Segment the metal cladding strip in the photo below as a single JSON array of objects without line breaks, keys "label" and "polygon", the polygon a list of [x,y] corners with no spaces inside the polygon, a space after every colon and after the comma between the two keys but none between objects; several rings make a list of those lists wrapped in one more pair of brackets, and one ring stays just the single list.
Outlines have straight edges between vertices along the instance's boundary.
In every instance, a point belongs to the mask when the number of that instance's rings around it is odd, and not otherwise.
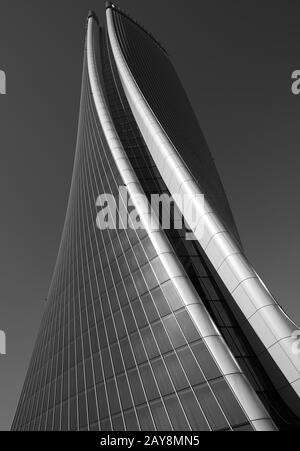
[{"label": "metal cladding strip", "polygon": [[93,23],[90,22],[88,30],[88,65],[93,96],[101,124],[114,159],[130,195],[136,203],[136,207],[144,226],[148,233],[154,247],[171,279],[182,298],[195,324],[214,359],[252,424],[255,430],[276,430],[275,425],[250,384],[242,372],[239,366],[223,339],[186,274],[184,269],[175,254],[165,235],[160,229],[157,219],[155,229],[151,223],[151,216],[149,212],[150,207],[147,199],[133,170],[116,132],[114,125],[110,117],[100,85],[96,67],[95,57],[93,49]]},{"label": "metal cladding strip", "polygon": [[[300,393],[300,356],[294,355],[293,350],[294,339],[292,335],[297,327],[285,314],[244,256],[242,251],[211,207],[207,201],[199,202],[199,196],[203,197],[203,193],[183,161],[178,154],[143,95],[128,66],[119,44],[115,29],[112,10],[108,8],[106,13],[110,40],[114,56],[125,93],[135,118],[158,169],[172,195],[179,195],[181,199],[188,199],[192,207],[187,211],[183,211],[179,203],[178,206],[205,252],[245,317],[245,322],[249,322],[265,348],[261,356],[270,355],[277,365],[284,376],[285,382],[280,383],[270,374],[276,389],[281,391],[291,386],[299,399]],[[194,212],[197,212],[198,227],[194,228]]]}]

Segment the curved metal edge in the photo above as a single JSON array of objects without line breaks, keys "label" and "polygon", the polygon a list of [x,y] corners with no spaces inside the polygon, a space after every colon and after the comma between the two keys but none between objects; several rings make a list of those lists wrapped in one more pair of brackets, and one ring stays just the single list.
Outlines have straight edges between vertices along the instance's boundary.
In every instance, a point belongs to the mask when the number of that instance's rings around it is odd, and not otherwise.
[{"label": "curved metal edge", "polygon": [[[300,378],[300,356],[293,353],[293,349],[295,325],[287,316],[280,307],[248,261],[219,218],[206,200],[204,206],[199,203],[199,196],[204,196],[197,183],[179,158],[176,150],[171,143],[140,90],[128,66],[120,47],[116,34],[111,10],[107,10],[107,20],[110,39],[119,74],[131,108],[146,143],[157,166],[171,194],[187,196],[191,203],[191,216],[184,214],[189,225],[193,225],[193,212],[197,212],[200,226],[196,228],[194,234],[219,275],[243,314],[246,320],[251,326],[265,347],[265,353],[270,355],[283,375],[286,382],[278,383],[278,379],[273,377],[272,371],[269,375],[279,393],[288,386],[292,387],[298,399],[300,395],[300,384],[295,384]],[[296,413],[300,416],[300,407]]]},{"label": "curved metal edge", "polygon": [[[149,224],[149,219],[142,211],[141,218],[145,221],[144,225],[157,252],[160,256],[163,264],[179,293],[184,301],[193,320],[210,352],[239,402],[244,410],[247,416],[255,429],[255,421],[265,420],[271,430],[277,430],[266,410],[248,381],[245,377],[236,361],[205,308],[196,291],[191,283],[173,250],[167,240],[164,234],[160,231],[153,232]],[[107,10],[108,20],[108,28],[110,40],[117,65],[120,63],[120,54],[117,47],[117,40],[114,33],[111,17],[111,10]],[[129,172],[133,172],[129,161],[122,147],[120,141],[117,146],[117,154],[122,151],[122,158],[128,161]],[[143,192],[139,182],[134,173],[133,176],[135,180],[134,185],[135,189],[139,192]],[[123,171],[123,180],[130,192],[132,186],[131,179],[127,180]],[[97,91],[99,95],[99,88],[95,88],[95,102],[104,102],[97,97]],[[116,139],[111,143],[113,155],[116,145]],[[98,112],[102,115],[103,107],[100,107]],[[110,127],[114,128],[110,118]],[[149,211],[149,205],[143,207]],[[106,117],[104,126],[108,125]],[[115,160],[118,165],[118,157]]]}]

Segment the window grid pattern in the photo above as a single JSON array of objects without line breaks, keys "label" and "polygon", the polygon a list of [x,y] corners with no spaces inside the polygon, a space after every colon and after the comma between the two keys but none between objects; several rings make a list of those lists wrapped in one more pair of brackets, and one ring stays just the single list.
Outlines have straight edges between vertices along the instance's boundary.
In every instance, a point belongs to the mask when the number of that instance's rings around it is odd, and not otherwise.
[{"label": "window grid pattern", "polygon": [[[283,430],[299,423],[298,421],[281,399],[244,334],[239,323],[230,308],[230,295],[222,283],[218,275],[206,258],[202,249],[197,241],[186,241],[185,237],[187,230],[176,230],[171,223],[171,229],[166,234],[175,251],[210,315],[252,386],[272,416],[275,423]],[[145,192],[150,200],[152,194],[170,194],[156,167],[154,162],[135,121],[120,82],[109,45],[109,61],[113,74],[114,84],[107,70],[104,74],[105,83],[108,90],[107,98],[114,121],[118,125],[117,130],[133,167]],[[173,127],[178,120],[174,115],[170,123],[170,118],[173,114],[168,114],[168,122],[163,115],[167,112],[162,112],[158,105],[161,100],[155,98],[158,90],[152,89],[151,94],[145,87],[146,75],[141,82],[141,67],[145,63],[145,59],[141,52],[138,36],[143,40],[149,41],[149,37],[142,37],[143,33],[137,30],[130,20],[116,11],[114,15],[115,25],[121,45],[130,68],[137,77],[138,82],[142,84],[148,100],[150,95],[150,105],[154,107],[155,112],[171,134],[171,138],[178,144],[178,136]],[[164,102],[172,108],[174,103],[163,97],[165,93],[161,92]],[[161,76],[156,84],[161,87],[167,81]],[[166,62],[167,58],[165,54],[161,54],[162,61]],[[146,45],[151,54],[150,48],[153,43]],[[156,56],[157,50],[155,44],[153,48]],[[148,66],[151,74],[151,83],[153,83],[152,72]],[[117,91],[112,87],[117,84]],[[143,68],[147,71],[147,65]],[[169,91],[163,88],[163,92]],[[178,148],[182,148],[182,142]],[[183,103],[177,102],[178,106]],[[178,207],[174,206],[174,211]]]},{"label": "window grid pattern", "polygon": [[240,242],[239,234],[232,214],[231,209],[215,164],[205,138],[189,100],[171,61],[166,53],[159,48],[150,36],[139,27],[129,18],[114,9],[112,13],[115,27],[123,54],[138,85],[165,131],[170,140],[174,143],[179,155],[184,161],[188,169],[199,182],[211,204],[215,206],[236,239]]},{"label": "window grid pattern", "polygon": [[85,62],[78,145],[71,193],[62,243],[50,291],[48,307],[43,320],[14,423],[13,429],[30,430],[233,430],[250,426],[248,421],[208,351],[173,285],[165,273],[149,240],[144,231],[96,231],[96,213],[95,201],[102,192],[117,194],[122,181],[105,142],[96,114],[90,90]]}]

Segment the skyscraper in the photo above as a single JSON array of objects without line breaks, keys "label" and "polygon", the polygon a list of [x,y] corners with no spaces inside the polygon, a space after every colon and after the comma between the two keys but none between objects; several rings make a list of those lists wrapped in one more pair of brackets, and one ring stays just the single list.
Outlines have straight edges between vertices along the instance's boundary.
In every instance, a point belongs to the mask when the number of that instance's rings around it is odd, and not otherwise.
[{"label": "skyscraper", "polygon": [[[70,197],[60,249],[48,297],[48,302],[13,425],[13,430],[146,430],[208,431],[297,429],[300,424],[300,357],[293,350],[293,333],[297,328],[281,309],[246,258],[232,213],[210,152],[191,106],[165,50],[160,43],[139,24],[109,1],[106,5],[106,25],[101,27],[94,13],[89,14],[84,58],[78,138]],[[177,228],[173,219],[170,228],[157,227],[162,221],[161,210],[157,211],[153,221],[149,206],[154,194],[175,198],[171,210],[184,215],[185,227]],[[120,196],[120,187],[125,187],[142,228],[124,224],[124,197]],[[99,228],[99,211],[103,206],[111,220],[115,209],[121,218],[118,227]],[[185,209],[179,198],[185,198],[192,208]],[[119,200],[112,208],[109,201],[112,197]],[[98,200],[106,194],[107,206]]]}]

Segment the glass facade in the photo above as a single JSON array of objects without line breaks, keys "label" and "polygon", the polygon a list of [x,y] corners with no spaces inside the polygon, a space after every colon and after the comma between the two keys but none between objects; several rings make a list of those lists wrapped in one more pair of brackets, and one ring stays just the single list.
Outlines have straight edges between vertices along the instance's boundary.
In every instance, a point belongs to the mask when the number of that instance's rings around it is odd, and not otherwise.
[{"label": "glass facade", "polygon": [[[200,332],[185,302],[163,264],[146,230],[121,229],[100,231],[96,224],[97,211],[96,200],[103,193],[112,194],[117,200],[124,181],[114,159],[95,106],[88,69],[86,47],[84,63],[78,138],[71,192],[60,250],[48,298],[48,305],[42,323],[13,425],[13,430],[176,431],[233,431],[254,429],[250,419]],[[202,134],[173,69],[167,66],[165,52],[153,38],[124,14],[114,8],[115,25],[128,63],[151,106],[182,153],[184,148],[200,145],[209,176],[202,180],[216,204],[221,204],[224,218],[239,239],[226,198]],[[262,400],[277,426],[296,421],[283,404],[254,354],[231,309],[228,300],[229,295],[209,264],[198,243],[184,240],[185,230],[179,231],[173,228],[164,234],[203,304],[224,338],[226,344],[241,365],[242,371]],[[100,28],[99,56],[99,79],[116,132],[142,188],[148,198],[153,194],[169,194],[165,182],[158,171],[131,111],[118,74],[106,28]],[[186,124],[178,124],[179,111],[185,111]],[[171,104],[172,90],[177,93]]]},{"label": "glass facade", "polygon": [[111,193],[117,196],[122,181],[108,149],[96,114],[85,67],[83,81],[83,95],[75,170],[70,202],[60,255],[49,298],[49,305],[43,322],[13,428],[29,430],[231,430],[249,425],[247,419],[201,338],[181,299],[163,267],[145,231],[119,230],[99,231],[96,227],[95,200],[100,193]]},{"label": "glass facade", "polygon": [[[171,139],[200,180],[206,182],[205,178],[199,172],[201,164],[194,164],[187,158],[192,152],[203,159],[206,169],[211,157],[202,133],[175,71],[167,55],[157,42],[122,12],[114,10],[114,22],[126,60],[148,102]],[[213,269],[197,241],[186,241],[186,229],[177,230],[173,228],[165,232],[176,253],[214,322],[220,331],[226,343],[237,360],[246,376],[276,422],[281,429],[287,428],[292,424],[296,426],[298,421],[280,399],[275,389],[244,334],[228,303],[230,295]],[[111,54],[110,59],[113,77],[105,71],[106,86],[111,86],[109,80],[113,79],[118,89],[110,89],[108,97],[119,135],[146,194],[150,198],[152,194],[170,194],[164,181],[160,175],[139,131],[125,96]],[[228,211],[226,214],[230,223],[233,219],[218,175],[211,173],[207,183],[214,184],[207,187],[206,192],[215,195],[216,205],[223,204]],[[136,141],[134,147],[128,140],[128,124],[126,130],[118,125],[123,111],[123,121],[130,119],[130,132]],[[195,150],[201,146],[201,152]],[[230,229],[236,232],[236,226]],[[106,47],[110,49],[109,42]]]}]

